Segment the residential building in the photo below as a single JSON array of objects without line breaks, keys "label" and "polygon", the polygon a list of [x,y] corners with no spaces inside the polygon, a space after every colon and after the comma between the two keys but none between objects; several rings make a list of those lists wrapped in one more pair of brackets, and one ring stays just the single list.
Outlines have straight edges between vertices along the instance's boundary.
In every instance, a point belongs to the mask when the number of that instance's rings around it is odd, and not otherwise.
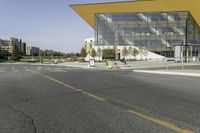
[{"label": "residential building", "polygon": [[0,46],[2,51],[8,55],[10,54],[10,41],[6,40],[1,40],[0,38]]},{"label": "residential building", "polygon": [[14,38],[12,37],[7,40],[4,40],[0,39],[0,44],[3,51],[8,54],[8,55],[13,53],[13,49],[15,45],[17,49],[21,55],[26,55],[26,43],[24,42],[20,39]]},{"label": "residential building", "polygon": [[20,38],[18,45],[17,43],[17,48],[21,55],[26,55],[26,43],[24,41],[23,43],[21,39]]},{"label": "residential building", "polygon": [[26,46],[26,55],[30,56],[31,54],[31,47],[30,46]]},{"label": "residential building", "polygon": [[12,37],[11,39],[10,37],[10,43],[11,51],[10,51],[12,54],[13,50],[13,46],[16,46],[17,49],[21,55],[26,55],[26,44],[24,41],[23,43],[21,39],[17,39]]},{"label": "residential building", "polygon": [[39,56],[40,52],[40,48],[31,46],[27,46],[26,49],[26,55],[33,56]]}]

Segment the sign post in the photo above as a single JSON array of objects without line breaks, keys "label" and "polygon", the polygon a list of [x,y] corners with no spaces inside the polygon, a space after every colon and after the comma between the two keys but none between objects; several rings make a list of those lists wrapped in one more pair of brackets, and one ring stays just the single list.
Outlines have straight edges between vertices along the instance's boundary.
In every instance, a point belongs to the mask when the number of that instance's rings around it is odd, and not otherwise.
[{"label": "sign post", "polygon": [[89,62],[89,67],[95,67],[95,60],[94,59],[90,59]]}]

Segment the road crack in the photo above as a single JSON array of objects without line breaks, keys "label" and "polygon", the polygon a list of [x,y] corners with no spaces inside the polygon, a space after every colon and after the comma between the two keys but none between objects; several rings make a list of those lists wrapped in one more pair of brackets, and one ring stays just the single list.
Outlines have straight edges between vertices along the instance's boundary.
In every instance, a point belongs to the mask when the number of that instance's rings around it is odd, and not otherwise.
[{"label": "road crack", "polygon": [[22,111],[18,109],[12,105],[8,104],[9,106],[10,107],[16,111],[17,112],[21,113],[22,114],[31,120],[30,123],[33,127],[34,131],[32,132],[37,133],[37,127],[36,127],[34,118],[28,114],[23,111]]}]

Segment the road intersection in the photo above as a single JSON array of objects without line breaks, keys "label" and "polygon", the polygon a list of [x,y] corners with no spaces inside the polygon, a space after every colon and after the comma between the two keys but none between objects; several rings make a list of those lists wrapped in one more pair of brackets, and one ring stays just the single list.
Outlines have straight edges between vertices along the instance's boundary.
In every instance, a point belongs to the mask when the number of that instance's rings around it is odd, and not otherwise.
[{"label": "road intersection", "polygon": [[1,66],[0,79],[1,86],[0,87],[0,109],[0,128],[1,132],[11,133],[15,132],[26,133],[24,132],[50,133],[48,132],[56,133],[77,132],[94,133],[113,132],[117,133],[148,132],[164,132],[168,133],[175,132],[200,132],[199,98],[200,94],[199,85],[199,79],[194,77],[187,77],[164,75],[157,75],[141,73],[136,73],[131,70],[110,71],[58,66],[48,65],[30,65],[7,65]]}]

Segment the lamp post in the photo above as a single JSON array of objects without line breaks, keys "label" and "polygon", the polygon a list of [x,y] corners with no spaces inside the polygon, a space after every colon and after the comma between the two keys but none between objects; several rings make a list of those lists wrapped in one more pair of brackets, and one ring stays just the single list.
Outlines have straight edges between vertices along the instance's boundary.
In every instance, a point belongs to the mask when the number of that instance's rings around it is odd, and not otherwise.
[{"label": "lamp post", "polygon": [[185,62],[188,62],[188,25],[189,19],[187,17],[186,21],[186,25],[185,34]]},{"label": "lamp post", "polygon": [[165,40],[165,58],[167,58],[167,32],[165,32],[166,37]]},{"label": "lamp post", "polygon": [[183,47],[184,43],[183,41],[181,46],[180,50],[181,48],[180,53],[180,59],[182,66],[182,70],[184,70],[184,63],[183,54],[184,48]]}]

